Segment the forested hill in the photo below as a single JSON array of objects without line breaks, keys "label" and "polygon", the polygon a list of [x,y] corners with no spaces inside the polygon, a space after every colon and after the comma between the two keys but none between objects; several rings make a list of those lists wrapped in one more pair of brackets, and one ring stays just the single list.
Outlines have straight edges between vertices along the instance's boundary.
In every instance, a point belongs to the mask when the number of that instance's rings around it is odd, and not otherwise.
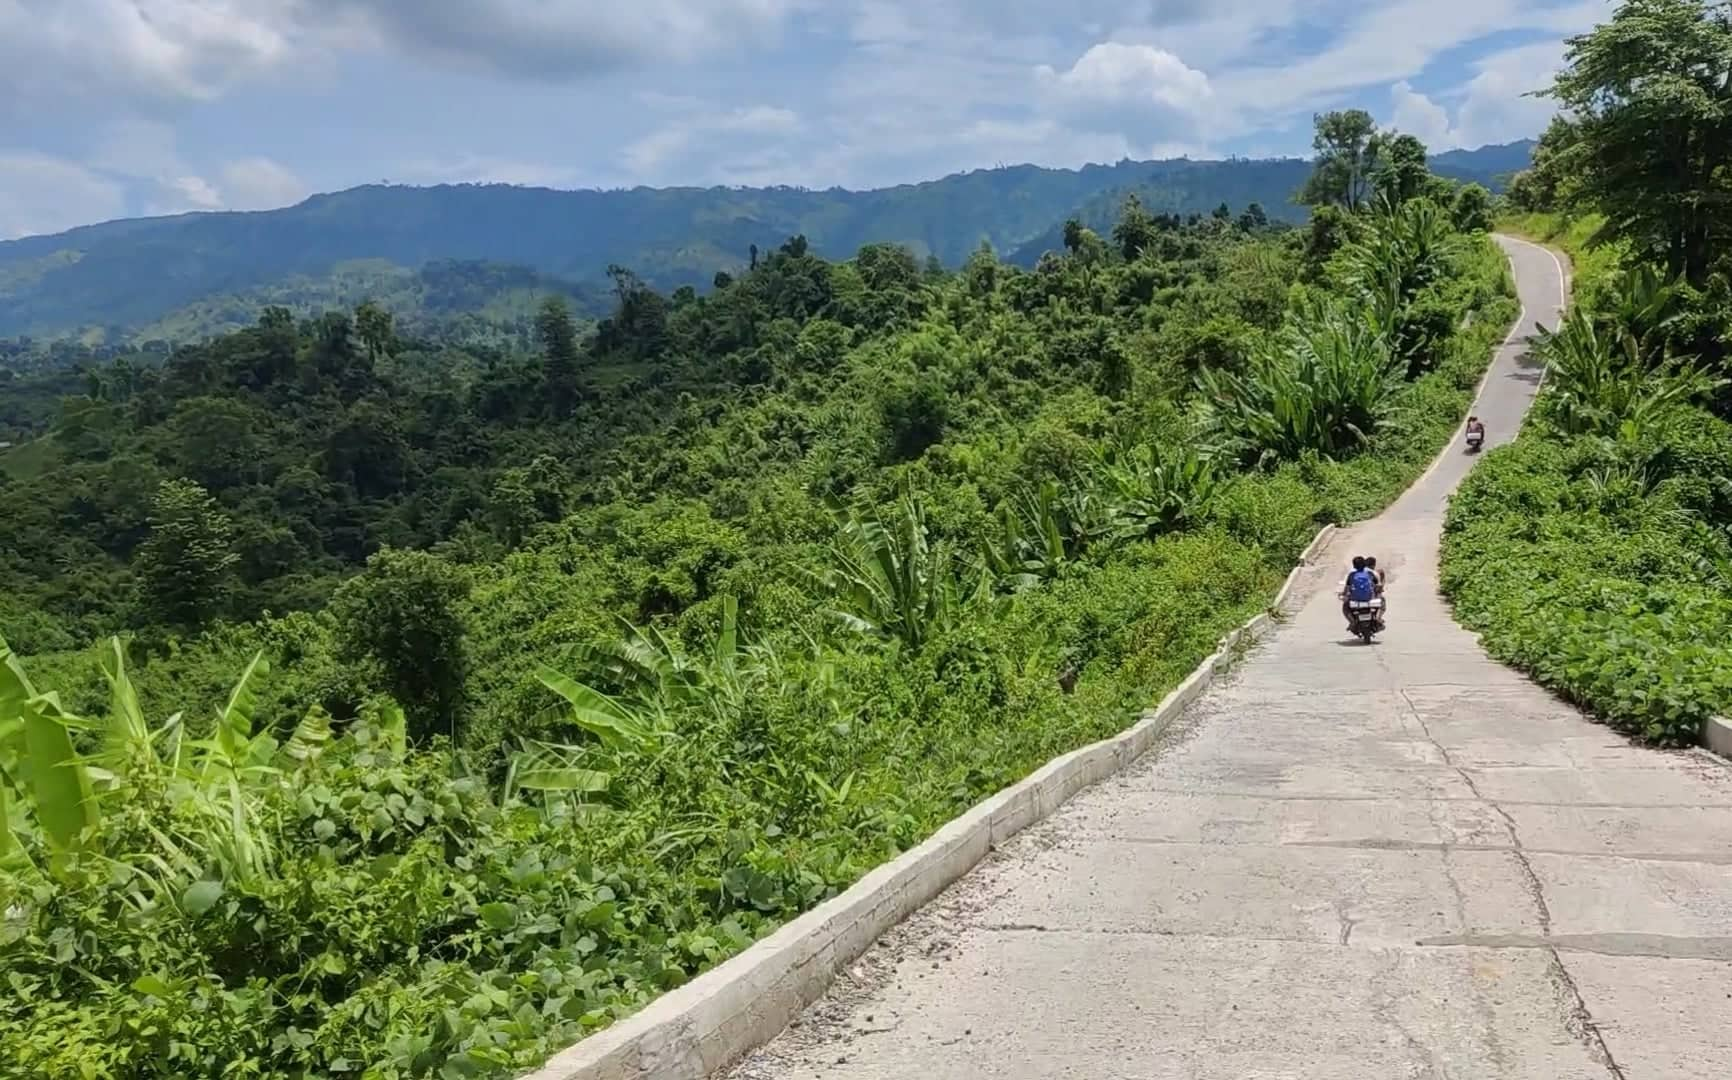
[{"label": "forested hill", "polygon": [[[312,310],[397,293],[405,302],[390,307],[401,318],[423,312],[414,273],[431,262],[504,263],[562,280],[575,298],[603,279],[610,264],[627,266],[658,288],[708,287],[715,273],[749,264],[752,246],[768,251],[791,235],[805,235],[820,255],[845,258],[867,243],[889,242],[955,267],[985,240],[1002,252],[1019,252],[1053,234],[1063,220],[1092,204],[1116,208],[1134,190],[1151,211],[1184,214],[1259,203],[1275,220],[1301,220],[1306,210],[1290,201],[1311,170],[1308,161],[1268,160],[1125,162],[1069,170],[1024,165],[958,174],[929,182],[868,191],[700,188],[563,191],[494,185],[419,187],[373,185],[312,198],[292,208],[259,213],[206,213],[114,222],[0,244],[0,336],[188,339],[248,324],[265,303]],[[1530,143],[1438,155],[1435,172],[1496,187],[1498,178],[1525,163]],[[501,301],[491,293],[477,307]]]}]

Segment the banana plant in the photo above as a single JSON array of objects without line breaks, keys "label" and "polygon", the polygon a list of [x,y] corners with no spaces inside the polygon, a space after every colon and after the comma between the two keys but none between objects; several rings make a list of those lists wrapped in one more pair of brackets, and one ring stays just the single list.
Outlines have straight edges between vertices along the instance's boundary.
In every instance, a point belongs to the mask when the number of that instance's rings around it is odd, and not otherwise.
[{"label": "banana plant", "polygon": [[[66,712],[55,694],[38,692],[9,648],[0,640],[0,863],[17,867],[30,861],[17,826],[26,827],[51,854],[51,871],[75,853],[87,851],[133,874],[139,907],[157,906],[166,898],[199,906],[215,883],[203,880],[213,870],[230,879],[247,879],[271,873],[274,844],[270,827],[257,813],[262,789],[285,770],[310,766],[330,740],[330,717],[320,709],[310,710],[281,751],[270,734],[254,731],[257,687],[269,669],[261,653],[254,657],[215,716],[211,738],[189,741],[179,713],[155,729],[149,725],[128,672],[124,646],[111,638],[101,660],[110,689],[109,715],[99,724]],[[150,850],[105,852],[101,827],[103,799],[129,783],[157,782],[182,811],[171,823],[152,826]],[[93,732],[96,747],[89,755],[79,754],[72,734],[76,731]]]},{"label": "banana plant", "polygon": [[[14,783],[48,848],[58,860],[80,849],[98,822],[90,772],[73,745],[70,721],[76,720],[64,712],[55,694],[38,694],[13,651],[0,638],[0,774],[0,786]],[[16,861],[22,852],[11,826],[11,797],[9,793],[0,848]]]},{"label": "banana plant", "polygon": [[856,509],[838,513],[839,535],[830,548],[830,568],[815,577],[815,583],[840,602],[831,615],[845,627],[858,632],[880,634],[915,649],[953,623],[961,611],[992,596],[993,575],[988,567],[969,568],[945,542],[932,543],[920,502],[905,487],[890,516]]},{"label": "banana plant", "polygon": [[1228,484],[1212,451],[1191,446],[1165,447],[1150,441],[1123,451],[1102,453],[1097,468],[1098,479],[1113,501],[1116,536],[1121,540],[1149,539],[1199,523]]},{"label": "banana plant", "polygon": [[[1555,331],[1540,330],[1535,351],[1546,361],[1547,379],[1542,400],[1546,414],[1568,433],[1615,436],[1627,422],[1646,430],[1668,409],[1713,392],[1726,382],[1696,363],[1650,351],[1651,337],[1631,328],[1608,327],[1597,322],[1578,305],[1567,314]],[[1643,306],[1641,301],[1630,300],[1628,307]]]}]

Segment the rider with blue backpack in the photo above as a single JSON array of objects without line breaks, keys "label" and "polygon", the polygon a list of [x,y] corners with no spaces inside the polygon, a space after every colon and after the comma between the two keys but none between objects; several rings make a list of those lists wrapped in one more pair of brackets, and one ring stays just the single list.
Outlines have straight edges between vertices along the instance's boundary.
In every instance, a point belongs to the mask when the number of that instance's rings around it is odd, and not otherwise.
[{"label": "rider with blue backpack", "polygon": [[1350,631],[1355,627],[1349,604],[1355,602],[1370,602],[1381,592],[1379,575],[1367,565],[1368,561],[1364,556],[1355,556],[1352,561],[1352,569],[1347,575],[1343,583],[1340,594],[1342,598],[1342,613]]}]

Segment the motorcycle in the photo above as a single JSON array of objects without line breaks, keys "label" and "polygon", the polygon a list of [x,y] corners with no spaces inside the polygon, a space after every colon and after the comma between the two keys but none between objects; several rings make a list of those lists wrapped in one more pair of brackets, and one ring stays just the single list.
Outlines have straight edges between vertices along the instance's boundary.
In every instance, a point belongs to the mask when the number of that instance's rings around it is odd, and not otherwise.
[{"label": "motorcycle", "polygon": [[1482,428],[1478,430],[1470,430],[1466,432],[1466,444],[1469,453],[1477,453],[1481,450],[1484,440],[1484,432]]},{"label": "motorcycle", "polygon": [[1352,630],[1365,644],[1371,644],[1374,635],[1385,630],[1383,618],[1384,602],[1383,597],[1377,597],[1370,600],[1360,601],[1349,601],[1347,606],[1352,623]]}]

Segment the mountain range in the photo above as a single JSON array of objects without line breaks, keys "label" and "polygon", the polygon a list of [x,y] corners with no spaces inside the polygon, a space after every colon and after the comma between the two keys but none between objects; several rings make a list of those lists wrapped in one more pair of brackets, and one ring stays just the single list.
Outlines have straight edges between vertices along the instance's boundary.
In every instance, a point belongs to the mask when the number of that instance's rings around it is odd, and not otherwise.
[{"label": "mountain range", "polygon": [[[1018,262],[1031,263],[1049,247],[1066,217],[1104,218],[1131,192],[1154,212],[1205,213],[1225,202],[1235,213],[1254,201],[1274,220],[1302,222],[1307,211],[1290,200],[1312,168],[1305,159],[1197,161],[1178,159],[1059,169],[1024,165],[978,170],[922,183],[872,190],[726,187],[565,191],[504,185],[366,186],[312,197],[289,208],[257,212],[206,212],[116,221],[0,243],[0,338],[81,338],[89,343],[190,340],[250,323],[265,304],[280,303],[302,313],[376,298],[408,324],[434,324],[461,317],[522,325],[538,296],[559,291],[590,315],[606,309],[608,266],[626,266],[657,287],[708,286],[715,273],[745,265],[754,247],[767,250],[798,233],[826,257],[846,257],[868,242],[895,242],[954,266],[984,242]],[[1505,176],[1528,165],[1533,143],[1525,141],[1433,156],[1434,172],[1497,189]]]}]

